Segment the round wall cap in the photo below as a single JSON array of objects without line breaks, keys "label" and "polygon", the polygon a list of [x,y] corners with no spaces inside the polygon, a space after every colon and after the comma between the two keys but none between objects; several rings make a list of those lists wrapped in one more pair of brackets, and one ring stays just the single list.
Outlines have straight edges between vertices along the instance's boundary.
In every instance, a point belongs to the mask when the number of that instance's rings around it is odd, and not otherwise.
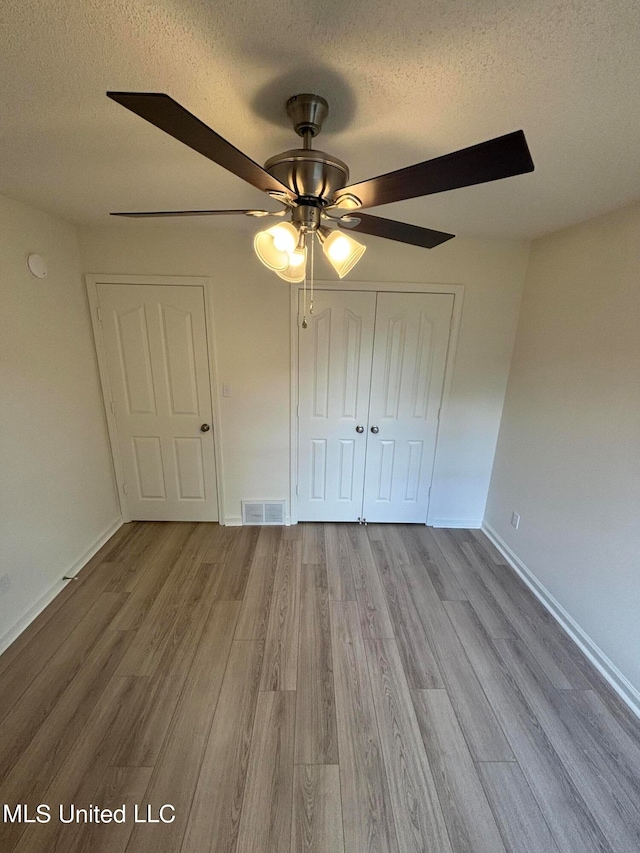
[{"label": "round wall cap", "polygon": [[33,276],[39,279],[42,279],[46,277],[48,272],[46,263],[42,256],[36,253],[29,253],[27,260],[27,265],[30,272]]}]

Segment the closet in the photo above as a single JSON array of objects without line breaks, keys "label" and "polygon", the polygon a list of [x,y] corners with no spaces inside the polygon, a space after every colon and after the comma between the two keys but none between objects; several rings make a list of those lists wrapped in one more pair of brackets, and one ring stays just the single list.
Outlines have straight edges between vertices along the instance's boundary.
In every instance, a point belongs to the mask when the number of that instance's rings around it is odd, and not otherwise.
[{"label": "closet", "polygon": [[306,313],[308,328],[302,328],[302,293],[298,313],[298,520],[303,521],[353,521],[409,523],[426,523],[454,299],[453,294],[316,290],[313,314]]}]

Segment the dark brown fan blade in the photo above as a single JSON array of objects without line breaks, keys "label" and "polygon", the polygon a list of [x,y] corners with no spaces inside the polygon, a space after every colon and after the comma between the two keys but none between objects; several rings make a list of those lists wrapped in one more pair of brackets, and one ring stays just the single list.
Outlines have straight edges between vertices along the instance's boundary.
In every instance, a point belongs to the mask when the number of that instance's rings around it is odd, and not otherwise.
[{"label": "dark brown fan blade", "polygon": [[107,96],[175,138],[264,192],[272,191],[285,194],[290,198],[295,198],[295,193],[274,178],[257,164],[167,95],[162,93],[134,93],[109,91]]},{"label": "dark brown fan blade", "polygon": [[534,167],[523,130],[515,132],[430,160],[364,181],[341,189],[335,198],[351,193],[361,200],[363,208],[371,207],[496,180],[532,171]]},{"label": "dark brown fan blade", "polygon": [[400,222],[362,213],[358,211],[352,215],[361,221],[350,228],[347,223],[339,223],[340,228],[346,231],[355,231],[427,248],[432,248],[454,237],[455,235]]},{"label": "dark brown fan blade", "polygon": [[266,211],[247,209],[238,209],[236,210],[194,210],[172,211],[134,212],[114,212],[109,215],[115,216],[135,218],[152,218],[190,216],[234,215],[246,215],[259,217],[273,215],[280,215],[280,213],[271,213]]}]

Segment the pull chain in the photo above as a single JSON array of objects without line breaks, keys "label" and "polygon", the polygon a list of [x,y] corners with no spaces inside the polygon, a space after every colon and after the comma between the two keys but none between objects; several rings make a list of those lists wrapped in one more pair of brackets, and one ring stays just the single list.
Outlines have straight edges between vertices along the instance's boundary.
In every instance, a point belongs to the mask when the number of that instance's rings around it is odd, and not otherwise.
[{"label": "pull chain", "polygon": [[[306,317],[307,295],[307,275],[308,265],[305,260],[305,267],[303,289],[303,319],[301,324],[303,329],[307,329],[308,325]],[[306,247],[307,239],[307,235],[305,233],[305,249]]]},{"label": "pull chain", "polygon": [[310,299],[310,315],[313,315],[314,305],[314,255],[315,239],[315,235],[312,231],[311,236],[311,279],[310,292],[311,290]]}]

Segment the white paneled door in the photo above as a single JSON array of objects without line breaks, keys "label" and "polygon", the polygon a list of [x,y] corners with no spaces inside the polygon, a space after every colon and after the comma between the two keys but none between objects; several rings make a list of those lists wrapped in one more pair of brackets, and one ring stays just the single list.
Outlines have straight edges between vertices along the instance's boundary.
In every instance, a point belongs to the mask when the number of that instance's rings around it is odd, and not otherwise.
[{"label": "white paneled door", "polygon": [[317,292],[313,316],[307,317],[308,329],[299,329],[299,429],[298,516],[301,521],[353,521],[363,518],[369,522],[426,523],[454,297],[450,294],[384,293],[327,290]]},{"label": "white paneled door", "polygon": [[218,518],[210,377],[203,289],[195,286],[134,285],[101,283],[96,286],[120,453],[126,484],[126,495],[131,519],[139,520],[212,521]]},{"label": "white paneled door", "polygon": [[447,294],[379,293],[377,304],[369,413],[363,515],[367,522],[425,523],[433,466],[454,296]]},{"label": "white paneled door", "polygon": [[353,521],[362,515],[362,491],[364,479],[371,367],[376,301],[376,294],[369,292],[316,291],[313,315],[308,316],[308,328],[299,330],[299,519],[310,521]]}]

